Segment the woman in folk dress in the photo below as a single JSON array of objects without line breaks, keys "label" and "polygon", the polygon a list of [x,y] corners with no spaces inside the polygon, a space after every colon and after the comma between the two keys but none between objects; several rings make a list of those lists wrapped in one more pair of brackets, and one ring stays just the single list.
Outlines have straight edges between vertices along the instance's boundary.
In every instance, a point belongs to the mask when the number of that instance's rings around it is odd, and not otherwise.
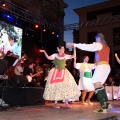
[{"label": "woman in folk dress", "polygon": [[[91,99],[94,93],[95,89],[93,83],[91,82],[92,80],[92,70],[95,69],[96,65],[95,67],[95,64],[91,64],[89,62],[88,64],[89,58],[88,56],[84,56],[83,61],[83,63],[76,63],[76,58],[74,58],[74,67],[80,71],[80,76],[79,83],[78,85],[80,90],[82,90],[82,103],[83,105],[90,104],[94,104],[92,103],[91,103],[90,99]],[[85,99],[87,92],[89,92],[88,97],[85,103]],[[74,48],[74,54],[76,54],[76,48]]]},{"label": "woman in folk dress", "polygon": [[64,46],[60,46],[58,49],[57,47],[58,53],[55,53],[49,56],[48,55],[45,50],[40,50],[40,52],[43,52],[45,54],[46,58],[50,60],[54,60],[55,66],[55,67],[50,70],[47,78],[47,81],[43,97],[44,97],[45,100],[55,101],[55,103],[53,107],[56,108],[61,108],[58,105],[58,101],[64,101],[65,106],[69,107],[67,108],[71,108],[71,107],[68,102],[72,100],[74,100],[78,99],[81,94],[81,92],[80,92],[76,83],[73,77],[69,71],[65,68],[66,61],[67,59],[71,59],[74,58],[74,55],[68,55],[64,53],[65,49]]}]

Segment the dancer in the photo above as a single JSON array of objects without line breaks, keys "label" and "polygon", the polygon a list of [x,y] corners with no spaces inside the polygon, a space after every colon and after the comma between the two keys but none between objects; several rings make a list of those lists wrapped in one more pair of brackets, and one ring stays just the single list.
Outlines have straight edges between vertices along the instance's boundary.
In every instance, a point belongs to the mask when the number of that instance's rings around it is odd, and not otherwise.
[{"label": "dancer", "polygon": [[[76,63],[76,58],[74,58],[74,67],[80,71],[80,76],[79,83],[78,85],[80,90],[82,90],[82,104],[85,105],[90,104],[94,104],[90,101],[93,95],[95,90],[94,87],[93,83],[91,83],[92,79],[92,69],[95,69],[95,64],[92,64],[88,63],[89,59],[89,58],[88,56],[84,56],[83,61],[83,63]],[[87,92],[89,92],[88,97],[85,103],[85,99]],[[74,48],[74,54],[76,54],[76,48]]]},{"label": "dancer", "polygon": [[65,106],[68,106],[66,107],[71,108],[70,104],[68,103],[69,101],[78,99],[81,94],[81,92],[80,92],[76,83],[73,77],[69,71],[65,68],[65,64],[67,59],[71,59],[75,56],[71,55],[68,55],[64,53],[65,49],[64,46],[60,46],[58,49],[57,47],[58,53],[55,53],[49,56],[48,55],[45,50],[40,50],[40,52],[43,52],[48,60],[54,60],[55,64],[55,67],[50,70],[48,75],[45,89],[44,94],[43,96],[45,100],[55,101],[55,103],[53,107],[56,108],[61,108],[58,105],[58,101],[64,101]]},{"label": "dancer", "polygon": [[[95,52],[95,58],[96,68],[93,75],[92,79],[92,83],[94,83],[95,91],[96,94],[100,103],[101,108],[98,109],[93,112],[98,113],[104,113],[108,112],[105,110],[111,108],[111,104],[108,102],[108,98],[104,87],[103,86],[103,85],[105,82],[109,74],[111,69],[109,63],[109,59],[110,49],[107,44],[105,40],[104,35],[100,33],[98,33],[95,38],[96,40],[97,41],[91,44],[84,44],[80,43],[78,44],[72,43],[68,43],[68,46],[73,47],[77,47],[79,49],[88,51]],[[106,104],[104,103],[105,101],[106,103]]]}]

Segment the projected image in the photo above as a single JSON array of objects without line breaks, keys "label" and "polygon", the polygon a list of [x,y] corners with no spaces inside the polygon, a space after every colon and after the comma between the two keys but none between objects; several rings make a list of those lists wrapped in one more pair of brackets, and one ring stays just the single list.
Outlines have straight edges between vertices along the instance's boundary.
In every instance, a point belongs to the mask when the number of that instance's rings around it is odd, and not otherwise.
[{"label": "projected image", "polygon": [[12,25],[0,20],[0,51],[4,52],[4,54],[7,54],[9,51],[13,53],[13,55],[17,56],[21,58],[22,41],[22,35],[23,31],[22,29]]}]

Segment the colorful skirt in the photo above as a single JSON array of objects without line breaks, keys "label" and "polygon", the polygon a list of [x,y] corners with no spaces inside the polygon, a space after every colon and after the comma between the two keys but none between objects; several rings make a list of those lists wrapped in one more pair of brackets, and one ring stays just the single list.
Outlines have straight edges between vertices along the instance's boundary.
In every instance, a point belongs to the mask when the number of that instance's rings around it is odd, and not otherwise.
[{"label": "colorful skirt", "polygon": [[66,68],[62,70],[59,70],[55,68],[52,68],[49,73],[47,79],[45,90],[43,96],[44,99],[47,100],[52,100],[50,101],[59,100],[66,100],[66,99],[70,101],[75,100],[76,100],[80,97],[81,93],[72,75],[71,74]]}]

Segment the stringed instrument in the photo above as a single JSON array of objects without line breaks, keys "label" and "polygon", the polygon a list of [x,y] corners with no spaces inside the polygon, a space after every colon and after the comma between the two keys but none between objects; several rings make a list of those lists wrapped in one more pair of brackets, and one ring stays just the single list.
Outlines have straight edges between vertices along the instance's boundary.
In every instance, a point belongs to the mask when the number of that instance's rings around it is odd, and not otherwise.
[{"label": "stringed instrument", "polygon": [[30,75],[26,75],[26,77],[28,80],[28,82],[31,82],[33,77],[34,77],[44,72],[42,70],[36,73],[37,74]]}]

